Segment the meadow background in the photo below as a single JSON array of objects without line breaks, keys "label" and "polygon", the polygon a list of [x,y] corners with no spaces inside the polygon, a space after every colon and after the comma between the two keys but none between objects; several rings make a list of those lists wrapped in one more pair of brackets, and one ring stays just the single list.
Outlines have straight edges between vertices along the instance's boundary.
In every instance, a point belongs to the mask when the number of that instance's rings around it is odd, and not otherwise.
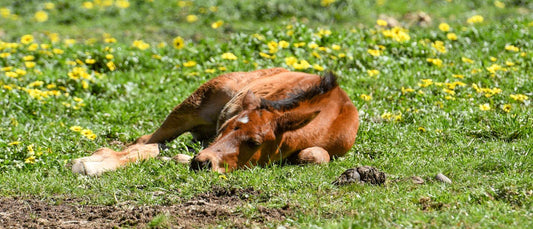
[{"label": "meadow background", "polygon": [[[264,227],[474,227],[532,227],[533,207],[533,108],[531,104],[533,93],[533,2],[522,0],[491,1],[423,0],[404,1],[298,0],[177,1],[173,0],[13,1],[1,0],[0,9],[0,197],[36,199],[57,203],[58,199],[82,199],[81,205],[114,205],[129,201],[137,205],[174,205],[215,188],[259,190],[262,195],[248,199],[234,211],[252,220],[239,224],[221,219],[211,226]],[[156,129],[171,109],[207,80],[226,72],[246,71],[276,67],[319,74],[329,70],[338,74],[341,87],[347,92],[360,111],[361,126],[354,148],[344,157],[325,165],[259,167],[223,175],[209,172],[191,172],[187,166],[156,159],[146,161],[94,178],[71,174],[67,163],[72,159],[89,155],[101,146],[120,149],[122,145]],[[331,184],[345,169],[369,164],[387,173],[389,182],[382,186],[356,184],[340,187]],[[291,205],[292,213],[281,220],[258,222],[251,219],[261,208],[276,209]],[[190,134],[173,141],[163,156],[185,153],[192,155],[187,148],[202,149],[192,142]],[[433,179],[438,172],[452,178],[453,184],[443,184]],[[419,176],[426,180],[422,185],[411,183],[410,176]],[[162,226],[172,225],[178,216],[166,216]],[[144,226],[129,222],[123,226]]]}]

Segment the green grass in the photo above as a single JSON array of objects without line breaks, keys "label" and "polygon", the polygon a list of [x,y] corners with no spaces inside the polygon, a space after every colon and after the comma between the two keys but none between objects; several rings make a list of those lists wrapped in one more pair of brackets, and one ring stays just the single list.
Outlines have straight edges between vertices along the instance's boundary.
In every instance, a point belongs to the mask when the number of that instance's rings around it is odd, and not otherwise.
[{"label": "green grass", "polygon": [[[87,204],[111,204],[131,200],[138,204],[172,204],[208,191],[214,186],[252,188],[262,191],[262,196],[250,198],[241,211],[252,215],[259,204],[273,209],[289,204],[297,209],[295,215],[283,222],[270,222],[266,226],[350,228],[355,227],[530,227],[533,207],[533,109],[530,101],[533,96],[533,28],[532,5],[526,1],[504,1],[505,9],[496,8],[492,1],[387,1],[381,6],[371,1],[337,1],[328,7],[321,6],[319,1],[293,1],[292,6],[280,1],[209,1],[195,1],[192,6],[178,7],[178,1],[159,1],[131,1],[128,8],[109,7],[87,10],[80,6],[82,1],[56,1],[54,9],[47,10],[49,19],[40,23],[33,21],[34,12],[45,8],[44,3],[29,1],[24,4],[1,1],[0,5],[19,15],[17,20],[0,17],[0,53],[11,53],[0,59],[0,196],[18,196],[48,199],[60,196],[83,197]],[[340,82],[360,111],[361,126],[353,149],[343,158],[322,166],[270,166],[237,171],[223,176],[208,172],[191,172],[187,166],[153,159],[135,164],[95,178],[75,175],[65,166],[69,160],[88,155],[101,147],[120,148],[113,141],[129,142],[156,129],[171,109],[207,80],[223,73],[273,67],[296,68],[285,61],[289,56],[323,67],[322,71],[311,67],[300,70],[320,74],[328,68],[340,75]],[[362,165],[372,165],[387,173],[390,180],[419,176],[427,180],[423,186],[408,182],[391,182],[383,186],[357,185],[337,187],[330,184],[343,170]],[[384,27],[374,26],[381,13],[401,19],[405,14],[417,10],[426,11],[434,21],[429,27],[409,26],[409,41],[399,42],[383,35]],[[169,156],[186,151],[187,147],[200,148],[192,143],[190,135],[185,135],[170,144],[171,150],[162,154]],[[73,79],[67,75],[76,67],[67,63],[79,59],[88,74],[87,78]],[[48,49],[29,50],[30,44],[20,44],[20,36],[31,33],[36,44],[51,44]],[[62,94],[40,98],[24,89],[57,90]],[[452,41],[437,26],[442,22],[448,23],[459,39]],[[74,125],[95,132],[97,137],[93,141],[71,129]],[[287,41],[291,45],[270,54],[268,42]],[[453,180],[453,184],[445,185],[432,179],[441,172]],[[160,215],[149,226],[167,225],[172,216]],[[185,48],[177,50],[171,44],[176,35],[185,38]],[[132,46],[132,41],[140,38],[151,45],[145,51]],[[474,15],[484,16],[483,23],[469,24],[465,20]],[[443,40],[447,53],[438,52],[431,44]],[[34,55],[35,67],[26,67],[23,56]],[[112,71],[107,65],[106,54],[112,54],[116,69]],[[184,17],[189,14],[199,15],[198,22],[188,23]],[[117,39],[117,43],[104,43],[104,32]],[[17,68],[27,72],[14,78],[7,76]],[[59,33],[60,40],[54,44],[46,34]],[[383,48],[381,55],[372,57],[367,50]],[[222,53],[235,53],[237,60],[222,59]],[[443,60],[440,67],[428,62],[428,57]],[[225,21],[221,28],[213,29],[210,24],[218,20]],[[19,48],[8,48],[4,42],[19,43]],[[510,96],[523,94],[529,99],[515,100]],[[68,45],[63,42],[68,38],[76,39],[76,44]],[[453,89],[445,83],[464,82]],[[433,84],[424,86],[422,79],[432,79]],[[187,61],[196,61],[196,66],[184,67]],[[370,76],[368,70],[379,70],[378,76]],[[260,56],[262,52],[276,57],[271,59]],[[218,6],[217,12],[209,12],[209,6]],[[508,50],[509,44],[518,47],[518,51]],[[87,59],[95,59],[95,64],[82,63]],[[321,29],[328,29],[332,34],[320,34]],[[325,49],[308,47],[312,42]],[[368,101],[361,98],[363,94],[373,97]],[[152,195],[156,191],[164,191],[166,195]],[[63,50],[63,54],[53,53],[54,48]],[[294,47],[298,42],[306,42],[303,47]],[[159,42],[166,42],[166,47],[158,47]],[[504,69],[489,71],[497,65]],[[509,113],[501,108],[511,105]],[[485,111],[480,108],[486,104],[490,109]]]}]

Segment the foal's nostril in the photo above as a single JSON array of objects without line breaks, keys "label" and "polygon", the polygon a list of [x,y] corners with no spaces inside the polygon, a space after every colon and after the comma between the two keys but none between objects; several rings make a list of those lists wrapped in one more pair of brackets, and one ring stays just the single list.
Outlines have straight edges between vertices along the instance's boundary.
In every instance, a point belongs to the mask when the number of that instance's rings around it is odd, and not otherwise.
[{"label": "foal's nostril", "polygon": [[190,169],[195,171],[202,170],[208,170],[212,168],[212,164],[210,160],[201,161],[195,156],[192,160],[190,165]]}]

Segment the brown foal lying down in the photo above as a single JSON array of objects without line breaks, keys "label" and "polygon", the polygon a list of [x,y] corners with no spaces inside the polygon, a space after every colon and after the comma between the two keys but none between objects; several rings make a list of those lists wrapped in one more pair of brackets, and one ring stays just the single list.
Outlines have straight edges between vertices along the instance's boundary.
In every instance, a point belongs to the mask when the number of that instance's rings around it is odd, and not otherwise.
[{"label": "brown foal lying down", "polygon": [[[338,85],[334,75],[328,72],[322,77],[316,75],[298,72],[293,72],[280,68],[275,68],[248,72],[238,72],[221,75],[200,86],[196,91],[170,113],[159,129],[152,134],[143,136],[121,152],[117,152],[107,148],[99,149],[91,156],[73,160],[72,172],[90,175],[95,175],[115,169],[128,163],[157,156],[160,150],[159,146],[174,139],[185,132],[190,132],[195,140],[212,142],[209,146],[201,151],[190,161],[192,170],[206,168],[222,173],[255,165],[263,165],[282,160],[297,163],[328,163],[332,157],[342,157],[354,144],[359,124],[357,109],[346,94]],[[179,155],[182,161],[189,162],[186,155]]]}]

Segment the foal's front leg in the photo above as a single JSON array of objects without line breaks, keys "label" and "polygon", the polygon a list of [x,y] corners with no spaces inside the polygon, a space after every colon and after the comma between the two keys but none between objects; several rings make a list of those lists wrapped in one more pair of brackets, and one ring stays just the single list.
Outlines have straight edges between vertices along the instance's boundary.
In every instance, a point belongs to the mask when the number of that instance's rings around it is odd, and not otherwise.
[{"label": "foal's front leg", "polygon": [[72,160],[72,172],[87,175],[98,175],[104,172],[114,170],[130,162],[156,157],[159,153],[159,144],[136,144],[128,147],[122,151],[118,152],[108,148],[102,148],[98,150],[90,156]]}]

